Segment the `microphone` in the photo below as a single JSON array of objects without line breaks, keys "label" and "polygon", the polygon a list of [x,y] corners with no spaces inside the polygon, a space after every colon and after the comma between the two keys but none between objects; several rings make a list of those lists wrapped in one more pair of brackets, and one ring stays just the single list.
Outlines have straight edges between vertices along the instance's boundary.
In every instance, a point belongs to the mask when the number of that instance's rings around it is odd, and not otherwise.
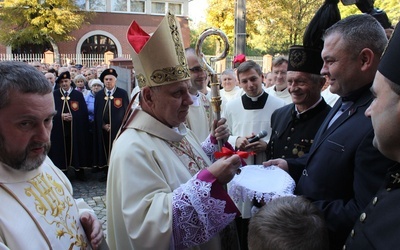
[{"label": "microphone", "polygon": [[251,143],[258,141],[262,138],[264,138],[268,134],[266,130],[263,130],[261,131],[256,135],[255,136],[248,139],[248,142]]}]

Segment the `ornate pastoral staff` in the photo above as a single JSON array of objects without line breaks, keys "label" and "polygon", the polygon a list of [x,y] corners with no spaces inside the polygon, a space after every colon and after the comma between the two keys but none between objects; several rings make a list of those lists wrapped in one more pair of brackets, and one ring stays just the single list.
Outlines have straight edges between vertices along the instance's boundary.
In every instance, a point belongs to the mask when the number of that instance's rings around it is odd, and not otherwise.
[{"label": "ornate pastoral staff", "polygon": [[[219,84],[217,75],[213,68],[208,64],[206,59],[202,51],[202,45],[205,39],[209,36],[214,35],[219,36],[223,40],[224,44],[224,50],[219,56],[210,58],[210,62],[215,62],[224,59],[227,55],[229,51],[229,44],[227,36],[221,30],[213,28],[208,28],[201,33],[197,41],[195,49],[197,55],[201,60],[202,67],[208,71],[208,74],[211,81],[210,88],[211,86],[211,102],[215,116],[215,119],[218,120],[221,118],[221,99],[219,91]],[[218,146],[220,152],[222,149],[222,141],[218,140]]]}]

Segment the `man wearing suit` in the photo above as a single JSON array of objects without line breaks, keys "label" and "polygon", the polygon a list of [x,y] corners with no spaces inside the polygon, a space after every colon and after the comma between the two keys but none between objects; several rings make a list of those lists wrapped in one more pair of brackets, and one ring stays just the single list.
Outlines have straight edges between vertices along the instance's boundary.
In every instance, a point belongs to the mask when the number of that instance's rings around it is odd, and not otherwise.
[{"label": "man wearing suit", "polygon": [[[104,84],[104,89],[98,92],[95,97],[94,108],[95,134],[95,144],[96,148],[95,152],[96,158],[94,164],[100,168],[105,168],[108,166],[108,162],[113,142],[120,128],[124,115],[129,103],[128,95],[126,91],[116,86],[117,76],[115,69],[110,68],[103,71],[99,78]],[[105,178],[101,178],[100,181],[105,181]]]},{"label": "man wearing suit", "polygon": [[276,165],[288,171],[297,182],[295,193],[307,197],[322,211],[329,229],[331,249],[341,249],[352,226],[358,218],[383,181],[386,170],[391,167],[394,163],[383,156],[372,144],[374,133],[370,119],[363,115],[373,98],[369,90],[378,66],[380,58],[387,43],[387,39],[384,30],[372,16],[366,15],[354,15],[341,20],[325,31],[324,38],[324,47],[321,53],[324,63],[321,74],[326,75],[333,93],[338,94],[341,98],[332,109],[318,131],[309,153],[297,159],[278,159],[267,161],[265,165]]},{"label": "man wearing suit", "polygon": [[[398,69],[400,54],[399,46],[400,44],[400,25],[397,25],[396,29],[382,58],[371,90],[375,97],[374,101],[366,111],[365,115],[371,118],[375,133],[373,144],[387,157],[394,160],[399,163],[400,161],[400,143],[399,145],[400,132],[398,128],[399,121],[400,72]],[[374,249],[399,249],[398,238],[400,234],[400,218],[399,214],[400,208],[400,184],[399,180],[400,172],[400,164],[388,170],[385,181],[378,192],[364,211],[360,216],[349,236],[346,243],[346,249],[361,249],[365,250]]]}]

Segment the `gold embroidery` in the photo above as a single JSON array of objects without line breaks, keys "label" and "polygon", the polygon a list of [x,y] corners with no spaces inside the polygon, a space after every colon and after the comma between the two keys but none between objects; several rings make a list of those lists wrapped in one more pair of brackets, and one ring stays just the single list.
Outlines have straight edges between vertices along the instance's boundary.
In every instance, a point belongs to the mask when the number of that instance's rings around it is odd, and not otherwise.
[{"label": "gold embroidery", "polygon": [[146,82],[146,78],[143,74],[140,74],[136,75],[137,80],[140,88],[142,88],[146,86],[147,85]]},{"label": "gold embroidery", "polygon": [[78,222],[79,218],[71,217],[69,210],[74,206],[70,196],[66,196],[61,185],[55,181],[53,179],[51,175],[41,173],[28,182],[34,187],[25,188],[25,192],[28,197],[33,197],[35,201],[36,210],[49,225],[54,225],[58,228],[55,233],[57,238],[67,237],[71,239],[71,243],[70,250],[74,246],[80,247],[82,249],[86,249],[87,245],[82,234],[79,234]]},{"label": "gold embroidery", "polygon": [[187,77],[186,73],[185,68],[179,65],[178,66],[172,67],[164,68],[160,70],[155,70],[150,77],[150,79],[154,82],[158,84],[162,84],[162,83],[171,81],[175,81],[186,78]]},{"label": "gold embroidery", "polygon": [[186,60],[184,49],[183,49],[178,28],[178,25],[174,16],[170,13],[168,13],[168,21],[172,37],[175,44],[176,55],[177,55],[179,63],[183,72],[182,72],[185,76],[183,77],[190,77],[189,71],[188,70],[188,66]]},{"label": "gold embroidery", "polygon": [[208,122],[209,121],[213,120],[210,118],[212,117],[211,110],[208,99],[207,98],[205,95],[203,95],[201,96],[204,104],[203,106],[205,110]]},{"label": "gold embroidery", "polygon": [[[194,153],[192,149],[192,145],[188,142],[186,138],[184,138],[179,142],[172,142],[168,141],[168,143],[179,158],[184,157],[189,158],[189,161],[186,167],[192,175],[196,174],[198,171],[207,167],[207,165],[204,159],[200,156]],[[185,164],[186,161],[181,161]]]},{"label": "gold embroidery", "polygon": [[[175,17],[172,14],[168,13],[168,21],[171,35],[175,46],[175,50],[178,60],[179,64],[174,67],[170,67],[161,69],[154,70],[150,78],[153,82],[157,84],[161,84],[165,82],[175,81],[183,79],[190,77],[188,67],[186,61],[184,50],[180,39],[180,35],[176,21]],[[145,81],[141,81],[139,79],[139,85],[145,86]]]}]

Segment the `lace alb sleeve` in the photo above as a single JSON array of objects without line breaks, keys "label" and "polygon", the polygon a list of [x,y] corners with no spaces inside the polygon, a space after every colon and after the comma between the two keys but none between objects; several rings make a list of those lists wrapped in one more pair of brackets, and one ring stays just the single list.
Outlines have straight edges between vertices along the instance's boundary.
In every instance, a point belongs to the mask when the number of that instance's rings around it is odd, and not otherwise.
[{"label": "lace alb sleeve", "polygon": [[187,183],[183,184],[173,192],[172,208],[173,216],[173,241],[175,249],[184,249],[204,243],[210,240],[216,234],[226,227],[231,222],[232,222],[239,213],[233,202],[225,191],[208,170],[203,170],[190,179]]},{"label": "lace alb sleeve", "polygon": [[[214,155],[214,153],[219,151],[218,147],[218,143],[215,137],[214,137],[210,134],[201,144],[203,150],[207,155],[211,162],[215,162],[217,160]],[[234,150],[230,143],[228,142],[227,142],[222,146],[229,148],[230,150]]]},{"label": "lace alb sleeve", "polygon": [[215,139],[213,140],[211,139],[211,135],[209,135],[201,144],[203,150],[211,161],[212,162],[214,162],[216,160],[213,153],[218,151],[218,144],[217,144]]}]

